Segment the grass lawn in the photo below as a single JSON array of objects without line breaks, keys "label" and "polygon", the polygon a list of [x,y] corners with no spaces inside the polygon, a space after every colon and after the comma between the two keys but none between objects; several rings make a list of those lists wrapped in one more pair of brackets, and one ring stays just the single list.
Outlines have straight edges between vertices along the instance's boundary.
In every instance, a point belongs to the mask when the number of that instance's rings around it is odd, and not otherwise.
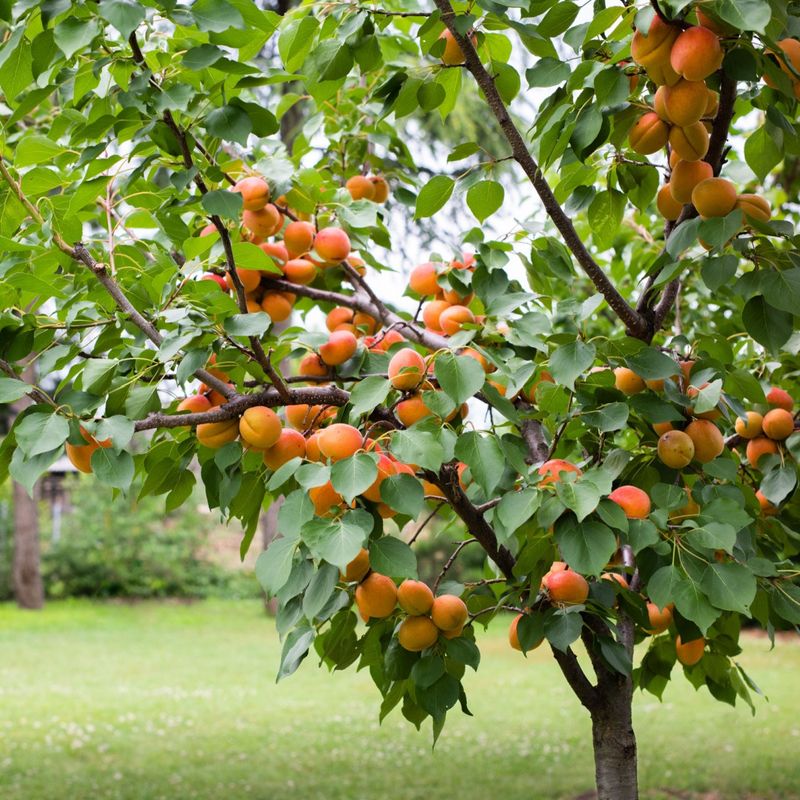
[{"label": "grass lawn", "polygon": [[[431,753],[429,724],[418,734],[396,711],[379,727],[377,720],[378,696],[367,675],[350,671],[329,676],[309,658],[294,676],[275,685],[280,643],[257,602],[210,602],[194,605],[94,605],[87,603],[52,604],[36,615],[0,605],[0,799],[9,800],[252,798],[319,800],[413,800],[438,796],[472,800],[572,799],[592,788],[590,722],[542,647],[527,660],[507,647],[504,624],[479,637],[484,657],[479,671],[466,679],[473,719],[453,711],[435,752]],[[635,721],[639,738],[641,783],[646,800],[800,799],[800,640],[780,641],[772,654],[767,639],[748,637],[741,663],[770,699],[758,699],[755,718],[746,707],[732,709],[713,700],[705,690],[698,693],[679,675],[661,704],[649,695],[636,698]]]}]

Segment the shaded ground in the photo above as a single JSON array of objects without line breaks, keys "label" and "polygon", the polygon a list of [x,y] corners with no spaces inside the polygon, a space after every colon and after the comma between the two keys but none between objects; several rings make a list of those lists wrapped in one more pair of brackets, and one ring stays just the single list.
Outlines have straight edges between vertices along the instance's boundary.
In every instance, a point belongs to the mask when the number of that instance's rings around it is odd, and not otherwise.
[{"label": "shaded ground", "polygon": [[[507,648],[504,625],[480,637],[484,663],[466,682],[474,718],[453,714],[435,751],[431,754],[429,725],[419,735],[396,711],[379,727],[377,720],[378,696],[367,675],[352,671],[329,675],[308,660],[296,675],[275,686],[279,647],[271,622],[264,620],[258,601],[181,604],[93,605],[86,603],[52,604],[40,615],[0,606],[0,797],[4,800],[146,800],[188,798],[300,798],[304,800],[419,800],[442,796],[468,800],[589,799],[593,773],[588,719],[561,679],[552,659],[539,650],[528,660]],[[662,702],[639,694],[635,714],[641,760],[642,797],[652,800],[800,800],[800,642],[782,639],[771,654],[768,640],[751,637],[740,660],[771,700],[758,700],[755,718],[744,708],[731,709],[694,690],[680,675]]]}]

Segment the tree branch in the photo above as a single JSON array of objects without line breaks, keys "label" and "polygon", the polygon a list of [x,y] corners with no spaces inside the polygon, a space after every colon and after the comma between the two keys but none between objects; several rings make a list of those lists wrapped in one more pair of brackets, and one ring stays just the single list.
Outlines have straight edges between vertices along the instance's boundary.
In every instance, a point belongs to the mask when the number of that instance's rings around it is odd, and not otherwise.
[{"label": "tree branch", "polygon": [[551,651],[567,682],[583,706],[591,712],[597,707],[598,700],[597,691],[586,676],[574,652],[569,647],[565,653],[561,651],[551,645]]},{"label": "tree branch", "polygon": [[649,332],[646,322],[627,302],[617,290],[590,254],[577,233],[571,221],[559,204],[539,166],[530,153],[520,132],[512,120],[491,76],[484,67],[470,39],[459,32],[455,25],[456,15],[449,0],[433,0],[442,14],[442,19],[465,55],[466,67],[475,79],[511,147],[513,156],[523,169],[540,198],[547,213],[581,267],[626,327],[628,334],[636,338],[647,340]]}]

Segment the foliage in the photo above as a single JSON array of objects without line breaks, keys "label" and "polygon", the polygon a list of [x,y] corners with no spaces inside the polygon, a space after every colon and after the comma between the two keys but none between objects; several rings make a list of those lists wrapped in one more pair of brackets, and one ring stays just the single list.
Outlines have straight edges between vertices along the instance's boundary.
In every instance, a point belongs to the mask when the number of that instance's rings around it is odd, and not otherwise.
[{"label": "foliage", "polygon": [[[31,399],[0,449],[1,468],[28,487],[63,451],[106,486],[180,505],[193,494],[195,457],[210,507],[243,524],[246,553],[262,509],[282,493],[278,538],[259,559],[257,577],[280,604],[277,624],[285,643],[279,677],[290,675],[313,650],[329,668],[367,667],[382,696],[381,718],[397,707],[416,727],[431,716],[436,739],[451,708],[468,709],[462,677],[480,663],[474,628],[503,607],[518,610],[520,647],[527,650],[547,639],[567,681],[597,721],[634,686],[661,696],[676,665],[676,641],[704,641],[699,662],[683,665],[686,678],[724,702],[751,701],[752,684],[735,662],[742,619],[753,618],[770,631],[800,623],[798,448],[793,402],[800,359],[796,207],[776,179],[784,153],[797,155],[798,4],[767,0],[612,4],[597,0],[586,13],[569,1],[416,4],[393,2],[379,12],[348,3],[303,4],[281,17],[246,0],[144,5],[110,0],[95,4],[6,5],[0,81],[11,113],[4,128],[2,241],[1,400]],[[485,581],[448,584],[449,558],[436,578],[440,591],[464,598],[470,617],[421,652],[404,650],[397,641],[393,585],[418,573],[416,557],[397,532],[436,509],[485,551]],[[411,301],[429,299],[420,321],[393,292],[374,292],[375,279],[404,252],[391,219],[435,220],[454,207],[468,220],[457,250],[431,254],[432,287],[406,290]],[[406,132],[419,109],[446,120],[476,83],[506,142],[462,141],[446,157],[466,169],[421,178]],[[718,176],[679,203],[673,184],[658,190],[670,154]],[[498,172],[511,161],[547,215],[511,208]],[[783,404],[788,410],[752,444],[735,432],[737,419]],[[681,72],[704,99],[693,117],[665,96]],[[363,548],[387,581],[339,580]],[[288,154],[280,138],[280,120],[302,99],[305,118]],[[53,393],[18,379],[34,353],[41,376],[57,371],[61,381]],[[535,116],[517,125],[508,108],[524,116],[523,86],[543,92]],[[579,638],[590,649],[596,682],[591,684],[570,649]],[[560,560],[570,567],[571,596],[556,595]],[[501,220],[512,230],[494,239],[484,221]],[[627,508],[613,490],[646,495]],[[721,37],[694,25],[704,11]],[[269,409],[280,407],[284,427],[279,439]],[[634,795],[600,786],[602,800]],[[318,310],[328,313],[330,333],[317,330]],[[651,642],[634,666],[634,642]],[[359,629],[353,599],[369,624]],[[146,451],[129,452],[134,435]]]}]

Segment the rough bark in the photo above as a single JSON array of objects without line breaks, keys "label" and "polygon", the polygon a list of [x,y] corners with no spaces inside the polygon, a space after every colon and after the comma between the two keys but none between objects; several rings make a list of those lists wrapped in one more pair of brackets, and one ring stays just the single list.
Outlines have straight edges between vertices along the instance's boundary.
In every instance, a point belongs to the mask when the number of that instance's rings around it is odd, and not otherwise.
[{"label": "rough bark", "polygon": [[35,610],[41,609],[44,604],[44,592],[40,568],[39,525],[38,521],[37,490],[34,486],[34,498],[30,497],[21,483],[13,482],[14,553],[13,562],[13,587],[15,600],[20,608]]},{"label": "rough bark", "polygon": [[592,714],[592,726],[596,784],[598,800],[638,800],[637,755],[636,739],[632,723],[632,688],[630,679],[623,679],[621,675],[615,686],[609,685],[605,686],[598,705]]}]

